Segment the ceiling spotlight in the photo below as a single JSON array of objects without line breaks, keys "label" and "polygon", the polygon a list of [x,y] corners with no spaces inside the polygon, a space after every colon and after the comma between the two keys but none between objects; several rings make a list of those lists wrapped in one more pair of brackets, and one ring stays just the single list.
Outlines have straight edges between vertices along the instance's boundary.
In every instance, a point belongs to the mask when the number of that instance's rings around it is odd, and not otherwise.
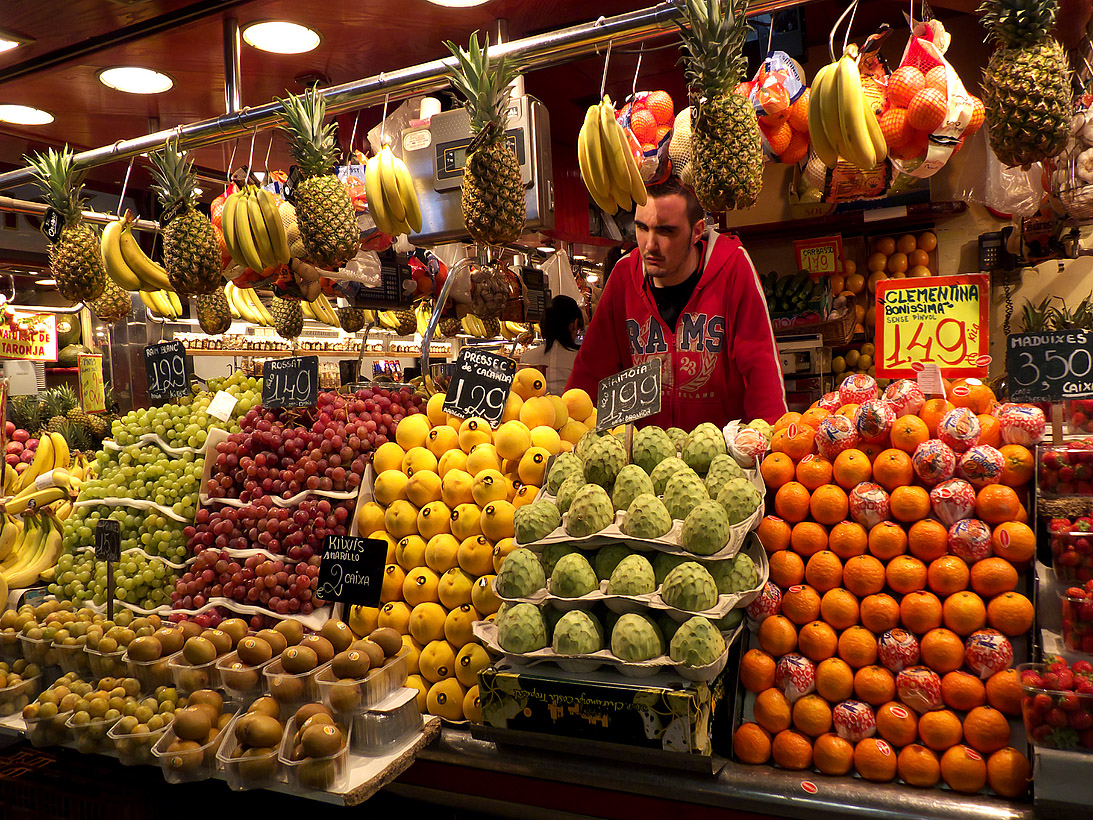
[{"label": "ceiling spotlight", "polygon": [[34,42],[33,38],[26,37],[6,30],[0,30],[0,53],[9,51],[19,46]]},{"label": "ceiling spotlight", "polygon": [[10,104],[0,104],[0,121],[14,124],[27,125],[44,125],[54,121],[53,115],[46,111],[24,105]]},{"label": "ceiling spotlight", "polygon": [[284,21],[267,21],[249,25],[243,31],[242,35],[245,42],[254,47],[267,52],[283,54],[294,54],[308,52],[316,48],[322,42],[318,32],[304,26]]},{"label": "ceiling spotlight", "polygon": [[586,275],[586,281],[590,284],[595,284],[599,279],[599,275],[591,272]]},{"label": "ceiling spotlight", "polygon": [[34,283],[41,286],[56,286],[57,282],[54,278],[43,278],[41,279],[37,279]]},{"label": "ceiling spotlight", "polygon": [[543,245],[537,247],[537,251],[548,254],[553,253],[557,250],[552,246],[547,246]]},{"label": "ceiling spotlight", "polygon": [[132,66],[121,66],[101,70],[98,75],[100,82],[110,88],[127,93],[142,94],[153,94],[165,92],[173,87],[174,82],[171,77],[163,73],[142,67]]}]

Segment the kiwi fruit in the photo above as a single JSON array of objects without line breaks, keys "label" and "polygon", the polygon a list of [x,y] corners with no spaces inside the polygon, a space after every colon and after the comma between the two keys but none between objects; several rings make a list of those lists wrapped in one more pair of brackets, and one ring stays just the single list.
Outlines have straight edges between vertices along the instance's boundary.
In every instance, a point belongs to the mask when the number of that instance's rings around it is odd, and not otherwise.
[{"label": "kiwi fruit", "polygon": [[275,699],[269,696],[263,696],[254,701],[247,709],[249,714],[260,714],[275,718],[279,718],[280,714],[280,705]]},{"label": "kiwi fruit", "polygon": [[305,683],[302,679],[287,675],[276,675],[269,678],[268,685],[271,696],[281,703],[288,703],[297,702],[303,699],[306,693]]},{"label": "kiwi fruit", "polygon": [[307,788],[318,790],[328,790],[335,784],[337,771],[333,760],[309,760],[302,762],[297,768],[297,778],[299,783]]},{"label": "kiwi fruit", "polygon": [[183,633],[183,640],[198,636],[205,630],[202,627],[193,621],[183,621],[179,623],[178,629]]},{"label": "kiwi fruit", "polygon": [[192,692],[187,701],[187,706],[204,705],[211,707],[214,720],[221,715],[223,708],[223,698],[221,694],[214,690],[205,688],[198,690]]},{"label": "kiwi fruit", "polygon": [[267,662],[272,658],[273,652],[272,647],[262,638],[247,636],[238,642],[236,649],[239,660],[247,665],[254,666]]},{"label": "kiwi fruit", "polygon": [[387,658],[395,655],[401,650],[403,645],[401,635],[394,629],[390,627],[382,627],[374,630],[367,638],[379,645]]},{"label": "kiwi fruit", "polygon": [[260,683],[260,674],[255,668],[240,661],[234,661],[220,668],[221,679],[226,687],[238,691],[252,691],[258,688]]},{"label": "kiwi fruit", "polygon": [[212,720],[207,709],[197,706],[189,706],[176,711],[173,726],[176,736],[183,740],[199,742],[204,742],[212,726]]},{"label": "kiwi fruit", "polygon": [[263,640],[270,645],[273,657],[281,654],[289,645],[284,635],[279,631],[272,629],[262,629],[256,633],[255,637]]},{"label": "kiwi fruit", "polygon": [[167,765],[173,770],[182,772],[193,771],[201,767],[204,760],[204,755],[200,744],[194,741],[176,741],[168,747]]},{"label": "kiwi fruit", "polygon": [[208,687],[210,683],[210,676],[208,672],[203,669],[182,668],[177,671],[180,688],[186,691],[191,691],[203,689]]},{"label": "kiwi fruit", "polygon": [[344,735],[340,728],[332,724],[313,724],[304,728],[301,733],[301,744],[306,757],[324,757],[334,754],[340,750],[344,742]]},{"label": "kiwi fruit", "polygon": [[273,778],[276,774],[279,763],[276,753],[276,749],[264,747],[253,747],[241,752],[237,766],[237,770],[240,777],[244,782],[253,783]]},{"label": "kiwi fruit", "polygon": [[271,747],[279,744],[283,731],[283,727],[277,719],[264,715],[251,713],[244,716],[235,724],[235,735],[240,742],[251,747]]},{"label": "kiwi fruit", "polygon": [[158,660],[162,655],[163,647],[159,640],[153,636],[136,637],[128,648],[128,657],[132,660],[139,662],[147,662]]},{"label": "kiwi fruit", "polygon": [[335,677],[341,679],[358,679],[366,676],[371,666],[370,658],[365,652],[356,650],[349,650],[338,653],[333,659],[331,670]]},{"label": "kiwi fruit", "polygon": [[184,659],[193,666],[199,666],[212,662],[218,655],[216,645],[205,636],[197,636],[186,639],[182,651]]},{"label": "kiwi fruit", "polygon": [[303,628],[302,624],[298,621],[288,619],[279,621],[275,626],[274,630],[282,634],[285,638],[289,646],[295,645],[300,643],[304,636]]},{"label": "kiwi fruit", "polygon": [[329,712],[319,712],[308,717],[303,723],[299,724],[297,734],[302,735],[303,731],[314,725],[335,725],[335,721]]},{"label": "kiwi fruit", "polygon": [[350,649],[363,652],[369,657],[370,668],[377,668],[383,666],[386,657],[383,649],[376,643],[370,639],[363,639],[354,642]]},{"label": "kiwi fruit", "polygon": [[336,653],[345,651],[356,638],[346,623],[340,620],[332,619],[326,622],[322,627],[320,631],[320,635],[328,640]]},{"label": "kiwi fruit", "polygon": [[281,663],[284,671],[293,674],[307,673],[315,669],[319,664],[318,656],[311,647],[302,646],[291,646],[281,654]]},{"label": "kiwi fruit", "polygon": [[348,681],[337,681],[328,689],[328,696],[331,704],[335,710],[343,714],[356,712],[362,701],[362,697],[360,687],[357,683]]},{"label": "kiwi fruit", "polygon": [[312,716],[318,714],[323,714],[328,717],[332,717],[329,709],[322,703],[309,703],[301,706],[296,712],[294,716],[295,722],[297,727],[301,727]]},{"label": "kiwi fruit", "polygon": [[161,657],[172,654],[182,649],[183,644],[186,637],[181,629],[166,627],[162,627],[152,635],[161,643],[162,653]]},{"label": "kiwi fruit", "polygon": [[232,641],[232,645],[235,646],[249,633],[249,626],[247,622],[240,618],[231,618],[221,621],[218,625],[217,629],[229,635]]},{"label": "kiwi fruit", "polygon": [[231,636],[224,632],[218,629],[207,629],[202,633],[202,637],[211,642],[215,647],[217,656],[225,654],[231,651],[234,645]]},{"label": "kiwi fruit", "polygon": [[318,634],[313,634],[305,637],[299,642],[298,646],[302,648],[309,648],[317,655],[317,665],[325,664],[333,659],[335,653],[334,648],[330,641]]}]

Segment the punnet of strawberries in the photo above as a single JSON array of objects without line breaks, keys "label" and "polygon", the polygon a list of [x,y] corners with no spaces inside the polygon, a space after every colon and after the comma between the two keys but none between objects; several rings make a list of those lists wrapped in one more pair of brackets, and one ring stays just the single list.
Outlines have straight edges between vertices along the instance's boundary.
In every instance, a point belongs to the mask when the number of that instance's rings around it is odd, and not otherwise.
[{"label": "punnet of strawberries", "polygon": [[1080,399],[1066,402],[1065,407],[1067,419],[1069,426],[1069,432],[1076,434],[1081,433],[1093,433],[1093,399]]},{"label": "punnet of strawberries", "polygon": [[1083,659],[1070,664],[1063,657],[1050,657],[1044,664],[1021,664],[1018,668],[1023,693],[1022,712],[1027,734],[1035,745],[1052,748],[1085,751],[1093,751],[1093,664]]},{"label": "punnet of strawberries", "polygon": [[1050,519],[1048,526],[1051,538],[1053,565],[1057,578],[1060,582],[1068,584],[1076,583],[1083,584],[1093,579],[1093,517],[1085,515],[1071,519],[1063,517]]},{"label": "punnet of strawberries", "polygon": [[1038,482],[1041,493],[1052,495],[1093,495],[1093,436],[1080,439],[1068,440],[1064,446],[1043,448],[1038,467]]},{"label": "punnet of strawberries", "polygon": [[1082,586],[1071,586],[1060,595],[1062,614],[1062,627],[1064,643],[1069,650],[1093,654],[1093,579]]}]

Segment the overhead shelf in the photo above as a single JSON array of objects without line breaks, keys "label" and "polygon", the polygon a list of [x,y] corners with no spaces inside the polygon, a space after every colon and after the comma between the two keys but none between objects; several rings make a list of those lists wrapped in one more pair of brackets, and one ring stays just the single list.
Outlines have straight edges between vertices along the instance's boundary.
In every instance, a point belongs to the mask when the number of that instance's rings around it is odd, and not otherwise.
[{"label": "overhead shelf", "polygon": [[871,232],[888,232],[958,216],[967,211],[967,204],[959,201],[940,201],[928,203],[911,204],[902,206],[835,213],[820,217],[740,226],[726,226],[722,218],[720,230],[736,234],[741,239],[784,239],[789,230],[796,239],[833,233],[848,234]]}]

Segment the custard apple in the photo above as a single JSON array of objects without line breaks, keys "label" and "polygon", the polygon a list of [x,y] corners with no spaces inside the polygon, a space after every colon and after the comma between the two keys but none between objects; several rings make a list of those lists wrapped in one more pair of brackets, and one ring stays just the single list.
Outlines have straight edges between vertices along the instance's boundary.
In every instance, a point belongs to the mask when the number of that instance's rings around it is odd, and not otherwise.
[{"label": "custard apple", "polygon": [[614,522],[614,509],[609,496],[603,487],[597,484],[588,484],[578,492],[568,510],[566,518],[566,531],[575,538],[596,534]]},{"label": "custard apple", "polygon": [[715,456],[727,454],[727,445],[722,431],[714,424],[707,422],[699,425],[688,435],[681,449],[681,459],[701,476],[706,475]]},{"label": "custard apple", "polygon": [[673,524],[671,516],[662,501],[653,494],[643,494],[635,498],[628,509],[622,527],[625,533],[636,538],[651,539],[662,537],[671,530]]},{"label": "custard apple", "polygon": [[707,500],[698,504],[687,514],[683,524],[681,536],[681,547],[691,553],[697,555],[711,555],[722,549],[728,541],[730,528],[728,518],[722,505],[716,501]]},{"label": "custard apple", "polygon": [[701,479],[691,471],[674,475],[667,483],[663,496],[664,504],[672,518],[683,520],[699,503],[709,500],[709,496]]},{"label": "custard apple", "polygon": [[701,612],[716,606],[718,599],[718,591],[715,581],[706,568],[696,562],[687,562],[679,565],[668,574],[661,587],[661,598],[667,604],[677,609],[695,612]]},{"label": "custard apple", "polygon": [[677,452],[681,451],[684,443],[687,439],[688,433],[682,429],[677,427],[668,427],[665,431],[669,438],[672,442]]},{"label": "custard apple", "polygon": [[574,448],[573,453],[583,463],[587,456],[588,450],[592,444],[602,438],[610,437],[610,433],[593,429],[582,434]]},{"label": "custard apple", "polygon": [[650,475],[655,495],[663,495],[669,479],[682,473],[688,473],[697,476],[681,459],[673,456],[663,460],[654,468]]},{"label": "custard apple", "polygon": [[552,595],[567,598],[577,598],[585,595],[599,588],[599,582],[593,569],[583,554],[574,552],[560,558],[552,571],[549,588]]},{"label": "custard apple", "polygon": [[552,645],[554,652],[560,655],[576,655],[589,654],[600,651],[603,647],[603,629],[597,618],[582,610],[572,610],[563,614],[556,624],[553,632]]},{"label": "custard apple", "polygon": [[705,485],[711,498],[715,498],[721,487],[731,479],[746,477],[743,470],[731,455],[718,455],[713,460],[705,477]]},{"label": "custard apple", "polygon": [[653,560],[653,566],[656,583],[659,586],[663,584],[666,578],[672,570],[689,560],[687,557],[665,553],[658,553]]},{"label": "custard apple", "polygon": [[594,566],[597,576],[602,580],[608,580],[618,563],[631,554],[631,550],[624,546],[616,544],[611,544],[601,548],[597,553],[594,562]]},{"label": "custard apple", "polygon": [[759,507],[762,500],[756,487],[746,478],[735,478],[729,480],[717,493],[716,498],[726,512],[730,525],[740,524],[748,519]]},{"label": "custard apple", "polygon": [[658,626],[647,616],[635,613],[628,613],[621,616],[616,623],[611,634],[611,652],[624,662],[638,662],[650,660],[663,654],[663,637]]},{"label": "custard apple", "polygon": [[584,461],[583,474],[586,481],[592,484],[597,484],[608,491],[612,489],[617,476],[627,462],[626,452],[623,444],[614,436],[604,436],[593,441],[588,447]]},{"label": "custard apple", "polygon": [[555,501],[556,506],[561,513],[567,512],[572,502],[578,491],[587,485],[582,474],[570,476],[563,481],[557,493]]},{"label": "custard apple", "polygon": [[541,540],[561,525],[561,515],[556,505],[548,500],[539,500],[517,508],[514,514],[513,523],[516,541],[523,545]]},{"label": "custard apple", "polygon": [[758,584],[758,573],[752,558],[745,553],[741,552],[731,560],[706,562],[704,565],[713,577],[717,586],[719,594],[734,594],[753,590]]},{"label": "custard apple", "polygon": [[705,617],[695,616],[682,624],[671,639],[669,653],[673,661],[691,667],[707,666],[717,660],[725,650],[725,641],[719,630]]},{"label": "custard apple", "polygon": [[498,643],[504,651],[517,654],[532,652],[547,647],[546,628],[542,614],[537,606],[527,603],[519,603],[506,610],[503,615],[499,615],[496,620]]},{"label": "custard apple", "polygon": [[632,554],[622,560],[615,568],[610,577],[608,587],[608,594],[629,596],[649,594],[655,591],[657,586],[652,565],[645,557],[637,554]]},{"label": "custard apple", "polygon": [[541,561],[545,573],[548,577],[551,576],[558,561],[566,555],[577,552],[577,548],[566,542],[555,542],[543,545],[541,556]]},{"label": "custard apple", "polygon": [[612,502],[615,510],[626,510],[637,496],[643,494],[653,494],[653,485],[647,473],[639,466],[635,464],[630,464],[623,467],[616,478],[612,494]]},{"label": "custard apple", "polygon": [[547,492],[557,496],[560,487],[565,480],[571,476],[583,474],[583,463],[572,453],[561,453],[555,460],[548,473],[544,486]]},{"label": "custard apple", "polygon": [[496,588],[499,595],[504,598],[520,598],[527,597],[545,586],[545,574],[543,566],[535,553],[528,549],[520,548],[511,552],[502,562],[496,577]]},{"label": "custard apple", "polygon": [[632,463],[640,467],[648,474],[662,461],[667,458],[676,456],[677,450],[672,441],[661,427],[650,426],[638,430],[634,433],[632,443]]},{"label": "custard apple", "polygon": [[754,419],[745,426],[749,428],[757,430],[766,438],[768,442],[772,439],[773,431],[770,423],[763,419]]}]

